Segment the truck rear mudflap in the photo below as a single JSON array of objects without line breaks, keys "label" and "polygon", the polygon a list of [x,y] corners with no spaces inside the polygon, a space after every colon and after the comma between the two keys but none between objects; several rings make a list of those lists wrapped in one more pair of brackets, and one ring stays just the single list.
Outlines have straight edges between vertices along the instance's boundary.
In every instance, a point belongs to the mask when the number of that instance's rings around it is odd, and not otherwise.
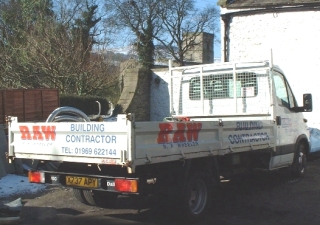
[{"label": "truck rear mudflap", "polygon": [[43,183],[66,186],[74,188],[88,189],[92,190],[113,192],[127,194],[139,194],[138,187],[139,179],[137,178],[118,177],[94,175],[83,174],[73,173],[55,172],[51,171],[29,171],[28,174],[29,182],[34,183]]}]

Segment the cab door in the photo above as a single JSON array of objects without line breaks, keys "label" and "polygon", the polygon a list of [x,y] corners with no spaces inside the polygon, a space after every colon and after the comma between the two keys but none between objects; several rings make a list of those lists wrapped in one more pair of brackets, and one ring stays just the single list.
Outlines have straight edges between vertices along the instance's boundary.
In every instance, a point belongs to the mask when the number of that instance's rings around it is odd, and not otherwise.
[{"label": "cab door", "polygon": [[276,150],[273,154],[273,165],[269,165],[274,168],[279,167],[286,165],[290,165],[292,163],[294,155],[294,150],[296,135],[299,114],[292,111],[289,109],[296,106],[296,102],[294,96],[288,83],[283,75],[279,72],[273,71],[272,77],[273,83],[274,94],[275,114],[274,112],[276,124],[277,142]]}]

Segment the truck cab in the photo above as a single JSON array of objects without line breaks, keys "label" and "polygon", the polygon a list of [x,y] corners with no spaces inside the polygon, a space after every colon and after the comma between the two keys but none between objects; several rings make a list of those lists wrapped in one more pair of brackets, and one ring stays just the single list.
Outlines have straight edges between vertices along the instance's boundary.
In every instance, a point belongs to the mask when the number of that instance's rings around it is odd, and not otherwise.
[{"label": "truck cab", "polygon": [[[275,152],[270,163],[270,168],[276,168],[285,165],[289,165],[295,160],[301,161],[305,164],[306,158],[306,154],[309,154],[309,143],[306,143],[306,140],[309,140],[309,132],[307,128],[307,120],[301,112],[308,112],[312,111],[312,101],[311,94],[303,94],[303,107],[298,107],[297,102],[288,82],[282,71],[276,66],[272,71],[272,75],[274,110],[274,115],[277,128],[277,144]],[[293,149],[299,148],[300,152],[296,159],[295,159]],[[304,141],[304,144],[298,144]]]},{"label": "truck cab", "polygon": [[[303,94],[303,106],[299,107],[288,82],[282,70],[277,66],[272,64],[272,61],[261,61],[259,62],[249,62],[225,63],[218,65],[212,65],[194,66],[179,68],[175,67],[171,69],[171,90],[170,94],[171,100],[170,104],[172,117],[181,118],[187,118],[193,121],[219,121],[225,125],[229,122],[236,122],[230,127],[236,127],[234,134],[231,138],[228,136],[230,146],[236,148],[244,142],[245,136],[256,137],[255,134],[260,138],[267,134],[270,147],[272,148],[271,157],[268,157],[268,169],[275,169],[291,165],[293,161],[298,161],[303,163],[305,168],[306,155],[309,153],[309,133],[307,127],[307,120],[302,113],[312,111],[312,98],[311,94]],[[267,132],[262,132],[267,126],[271,126],[272,134]],[[297,148],[301,149],[299,155],[295,157],[295,152]],[[238,157],[235,153],[229,157]],[[254,145],[254,138],[249,141]],[[304,169],[296,170],[299,174]],[[242,132],[240,136],[235,133]]]}]

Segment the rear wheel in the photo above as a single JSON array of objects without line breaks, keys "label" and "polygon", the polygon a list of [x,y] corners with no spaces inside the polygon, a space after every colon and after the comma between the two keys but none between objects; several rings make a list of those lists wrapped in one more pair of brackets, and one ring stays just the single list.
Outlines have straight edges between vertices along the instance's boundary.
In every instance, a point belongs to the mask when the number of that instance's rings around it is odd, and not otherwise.
[{"label": "rear wheel", "polygon": [[203,216],[206,212],[210,204],[212,193],[212,187],[211,183],[207,177],[204,173],[195,173],[190,176],[187,183],[183,196],[182,202],[183,216],[188,220],[196,220]]},{"label": "rear wheel", "polygon": [[107,208],[114,208],[116,205],[118,194],[116,193],[107,192],[103,191],[87,190],[83,190],[84,197],[88,204],[100,207]]},{"label": "rear wheel", "polygon": [[306,171],[306,166],[307,168],[306,161],[307,147],[304,142],[299,142],[295,151],[295,154],[293,162],[292,167],[291,173],[296,177],[302,177],[305,175]]},{"label": "rear wheel", "polygon": [[84,204],[88,204],[88,203],[85,198],[84,195],[83,190],[79,189],[73,188],[73,194],[76,199],[80,202]]}]

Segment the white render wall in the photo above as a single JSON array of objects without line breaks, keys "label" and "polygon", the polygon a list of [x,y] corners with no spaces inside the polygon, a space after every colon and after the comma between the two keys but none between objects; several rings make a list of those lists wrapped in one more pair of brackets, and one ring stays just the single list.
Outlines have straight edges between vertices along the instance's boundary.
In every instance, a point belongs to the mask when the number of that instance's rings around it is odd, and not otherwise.
[{"label": "white render wall", "polygon": [[[166,69],[159,69],[153,70],[152,80],[150,90],[150,120],[153,121],[163,121],[164,117],[169,117],[170,115],[170,103],[169,86],[170,76],[169,72],[169,68],[164,68]],[[161,82],[157,83],[157,80]]]},{"label": "white render wall", "polygon": [[313,112],[304,114],[306,119],[308,119],[308,126],[313,127],[320,128],[320,101],[319,97],[320,93],[320,11],[306,11],[304,12],[292,12],[270,13],[247,16],[234,16],[230,22],[229,35],[229,56],[228,61],[244,61],[265,60],[270,59],[271,48],[273,52],[273,62],[283,70],[292,88],[298,102],[302,107],[302,93],[311,93],[313,96]]}]

